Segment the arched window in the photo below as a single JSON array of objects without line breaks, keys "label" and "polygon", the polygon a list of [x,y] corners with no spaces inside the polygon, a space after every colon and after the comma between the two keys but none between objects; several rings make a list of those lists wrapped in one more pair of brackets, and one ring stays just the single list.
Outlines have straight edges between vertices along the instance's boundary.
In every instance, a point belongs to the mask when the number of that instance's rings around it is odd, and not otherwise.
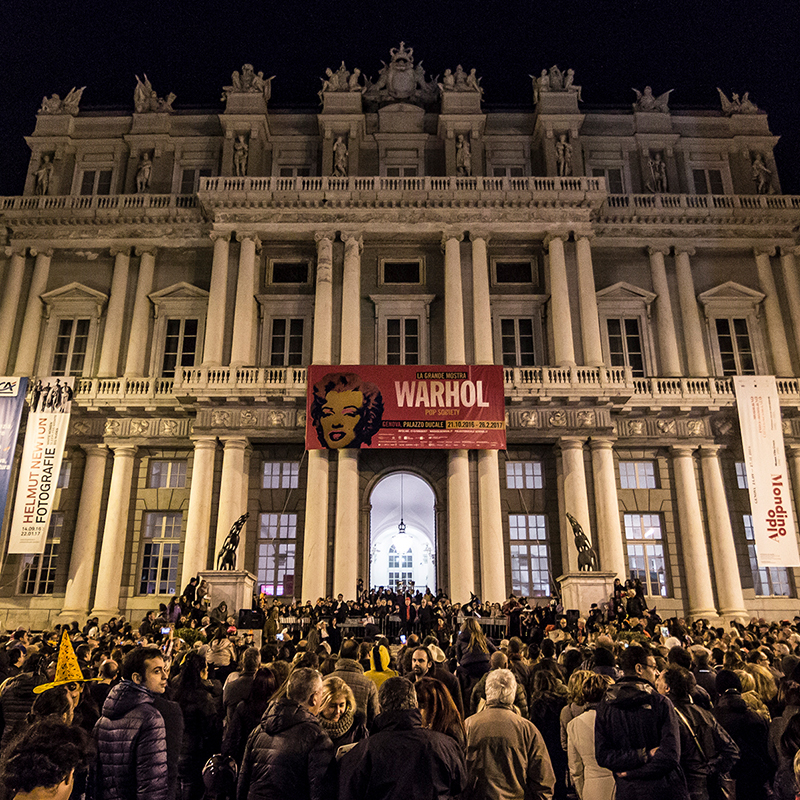
[{"label": "arched window", "polygon": [[412,549],[409,547],[406,553],[399,554],[395,545],[393,543],[389,549],[389,587],[396,590],[402,584],[413,580],[413,556]]}]

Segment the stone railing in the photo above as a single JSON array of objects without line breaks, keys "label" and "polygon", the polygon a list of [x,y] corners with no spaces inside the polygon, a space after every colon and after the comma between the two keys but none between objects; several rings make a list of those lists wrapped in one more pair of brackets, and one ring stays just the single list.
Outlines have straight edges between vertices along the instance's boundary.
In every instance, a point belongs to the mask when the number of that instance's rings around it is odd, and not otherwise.
[{"label": "stone railing", "polygon": [[85,210],[99,212],[109,211],[162,210],[193,209],[197,207],[197,196],[193,194],[122,194],[120,195],[93,195],[39,196],[13,196],[0,198],[0,211],[72,211]]},{"label": "stone railing", "polygon": [[800,196],[790,195],[707,195],[673,194],[608,194],[601,212],[601,216],[638,215],[649,212],[653,213],[683,211],[690,213],[694,210],[706,212],[741,209],[748,211],[759,211],[779,210],[796,211],[800,210]]}]

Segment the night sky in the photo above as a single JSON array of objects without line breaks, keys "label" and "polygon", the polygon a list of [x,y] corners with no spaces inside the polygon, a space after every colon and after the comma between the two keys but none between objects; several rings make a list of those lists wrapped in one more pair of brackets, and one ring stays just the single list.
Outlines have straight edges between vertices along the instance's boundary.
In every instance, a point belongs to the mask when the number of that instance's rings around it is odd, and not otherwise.
[{"label": "night sky", "polygon": [[584,108],[629,107],[635,98],[631,89],[651,85],[657,95],[672,88],[671,108],[719,108],[717,85],[728,95],[750,91],[750,99],[769,114],[771,131],[782,138],[775,152],[784,193],[800,194],[800,9],[797,0],[667,2],[663,0],[597,0],[593,3],[543,0],[379,1],[329,2],[166,0],[122,3],[105,0],[0,0],[0,39],[3,43],[5,86],[0,127],[0,195],[16,195],[22,192],[28,153],[23,137],[32,132],[42,96],[56,92],[63,98],[73,86],[86,86],[80,109],[132,111],[135,76],[146,72],[159,96],[176,93],[175,109],[224,109],[219,97],[233,70],[248,62],[267,76],[276,75],[270,107],[317,108],[317,92],[326,67],[336,68],[342,60],[375,79],[390,50],[404,40],[431,77],[460,63],[468,70],[475,66],[485,88],[484,109],[532,108],[530,75],[556,64],[563,70],[572,67],[583,90]]}]

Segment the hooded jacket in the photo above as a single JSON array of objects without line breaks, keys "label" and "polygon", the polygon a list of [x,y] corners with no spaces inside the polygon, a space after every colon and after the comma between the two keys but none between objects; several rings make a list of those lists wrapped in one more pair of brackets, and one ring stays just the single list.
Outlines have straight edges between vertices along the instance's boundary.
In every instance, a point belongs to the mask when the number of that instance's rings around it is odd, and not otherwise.
[{"label": "hooded jacket", "polygon": [[[597,710],[595,729],[595,751],[598,765],[614,771],[615,775],[618,800],[638,800],[643,797],[653,800],[689,800],[689,794],[680,765],[680,741],[678,719],[671,702],[656,691],[652,684],[635,676],[624,676],[607,691]],[[654,748],[658,748],[654,754],[649,754]]]},{"label": "hooded jacket", "polygon": [[384,645],[380,645],[379,650],[382,670],[378,670],[375,661],[374,652],[374,648],[370,649],[369,656],[370,670],[364,673],[366,677],[373,681],[378,689],[387,678],[399,676],[397,672],[389,668],[391,657],[389,651]]},{"label": "hooded jacket", "polygon": [[298,703],[287,698],[282,698],[269,705],[260,723],[252,732],[247,743],[238,781],[237,800],[328,800],[335,795],[334,746],[314,715]]},{"label": "hooded jacket", "polygon": [[168,800],[168,780],[166,734],[163,718],[154,705],[154,695],[144,687],[131,681],[124,680],[111,690],[104,704],[102,715],[95,726],[93,734],[97,744],[98,755],[94,777],[94,796],[103,800]]}]

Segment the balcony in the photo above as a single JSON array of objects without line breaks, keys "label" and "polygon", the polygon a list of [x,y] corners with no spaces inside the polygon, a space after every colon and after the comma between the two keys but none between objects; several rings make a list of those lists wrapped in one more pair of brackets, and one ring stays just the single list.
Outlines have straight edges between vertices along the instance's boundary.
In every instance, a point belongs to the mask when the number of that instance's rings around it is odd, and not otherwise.
[{"label": "balcony", "polygon": [[[504,369],[505,395],[514,404],[525,402],[544,403],[557,402],[603,404],[619,409],[663,407],[699,407],[718,408],[735,405],[732,377],[632,377],[629,368],[579,367],[532,367]],[[81,378],[76,381],[75,401],[79,406],[96,411],[111,408],[166,408],[215,401],[237,401],[244,398],[262,402],[279,400],[301,402],[306,394],[307,370],[303,367],[199,367],[181,369],[174,378]],[[780,405],[800,408],[800,378],[777,378]]]}]

